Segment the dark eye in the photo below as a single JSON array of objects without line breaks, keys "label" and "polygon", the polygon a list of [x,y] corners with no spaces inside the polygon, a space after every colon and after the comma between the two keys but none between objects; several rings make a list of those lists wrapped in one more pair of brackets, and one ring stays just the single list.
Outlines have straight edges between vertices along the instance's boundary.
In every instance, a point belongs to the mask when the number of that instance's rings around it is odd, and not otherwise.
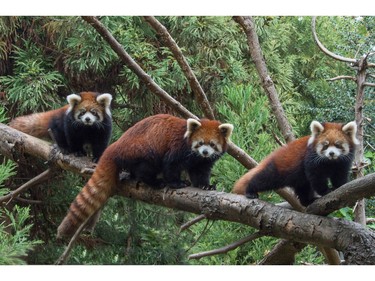
[{"label": "dark eye", "polygon": [[95,116],[98,117],[98,113],[97,110],[93,109],[89,111]]},{"label": "dark eye", "polygon": [[198,144],[199,145],[201,146],[205,143],[203,141],[199,141]]},{"label": "dark eye", "polygon": [[323,145],[323,150],[325,150],[330,146],[328,145],[330,144],[326,143],[321,144]]},{"label": "dark eye", "polygon": [[335,143],[335,147],[338,148],[342,149],[340,148],[344,147],[342,145],[342,143]]},{"label": "dark eye", "polygon": [[79,113],[78,117],[82,117],[85,113],[85,110],[80,110]]},{"label": "dark eye", "polygon": [[216,144],[212,142],[210,142],[210,146],[213,148],[217,147],[216,146]]}]

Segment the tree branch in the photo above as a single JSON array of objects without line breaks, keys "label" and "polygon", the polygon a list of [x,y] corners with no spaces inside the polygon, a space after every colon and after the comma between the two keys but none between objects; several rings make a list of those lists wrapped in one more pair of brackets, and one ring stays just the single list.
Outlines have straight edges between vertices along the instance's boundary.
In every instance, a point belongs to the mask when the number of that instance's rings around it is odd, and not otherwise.
[{"label": "tree branch", "polygon": [[283,135],[284,139],[288,142],[294,140],[294,135],[292,131],[292,128],[286,117],[285,113],[278,97],[276,89],[272,80],[270,76],[264,59],[262,53],[256,30],[255,24],[252,17],[235,16],[233,18],[242,28],[247,36],[247,40],[251,57],[255,63],[256,69],[261,80],[261,83],[268,97],[270,103],[271,109],[277,121],[279,129]]},{"label": "tree branch", "polygon": [[351,81],[356,81],[356,78],[352,76],[338,76],[333,78],[327,79],[325,80],[330,81],[334,81],[344,79],[353,80]]},{"label": "tree branch", "polygon": [[[334,248],[344,252],[348,263],[375,264],[375,233],[360,225],[352,222],[302,213],[293,210],[289,210],[260,200],[249,200],[245,196],[223,192],[202,190],[197,188],[189,187],[180,189],[156,190],[148,187],[143,184],[125,180],[118,188],[117,195],[123,196],[149,203],[185,211],[197,214],[204,214],[209,219],[218,219],[241,223],[258,229],[261,234],[326,247]],[[61,156],[52,157],[46,154],[39,154],[35,151],[43,151],[52,153],[52,147],[47,143],[21,133],[5,125],[0,124],[0,133],[4,135],[0,140],[0,152],[5,155],[17,155],[21,157],[26,153],[47,160],[56,165],[61,161]],[[77,168],[77,164],[86,162],[72,156],[62,160],[71,159],[71,163],[66,162],[61,167],[79,174],[84,167]],[[344,189],[349,185],[355,194],[356,187],[349,183],[337,190]],[[374,185],[369,185],[370,193],[375,194]],[[10,145],[13,149],[13,153],[9,153],[8,149]],[[93,164],[88,162],[88,168]],[[92,168],[85,170],[92,172]],[[18,141],[14,139],[16,134]],[[371,177],[371,181],[375,180]]]},{"label": "tree branch", "polygon": [[9,191],[11,192],[7,195],[0,197],[0,203],[7,201],[9,202],[10,201],[21,193],[25,190],[39,184],[44,181],[45,181],[50,178],[53,173],[52,169],[50,168],[48,169],[37,176],[33,178],[15,190]]},{"label": "tree branch", "polygon": [[360,178],[359,178],[347,183],[339,188],[320,198],[316,200],[310,205],[308,206],[306,211],[309,213],[313,213],[319,215],[327,215],[338,209],[342,208],[346,206],[353,206],[357,200],[370,197],[374,195],[375,185],[375,173],[373,173]]},{"label": "tree branch", "polygon": [[197,104],[201,107],[206,117],[210,119],[215,119],[215,117],[206,95],[204,92],[195,75],[174,39],[171,36],[168,31],[155,17],[151,16],[144,16],[145,21],[155,30],[165,44],[171,51],[186,77],[192,90],[195,95],[196,100]]},{"label": "tree branch", "polygon": [[148,89],[155,94],[167,104],[173,108],[177,112],[186,118],[192,118],[199,119],[195,115],[190,112],[184,107],[176,100],[172,97],[158,85],[154,81],[131,57],[125,50],[123,47],[113,36],[107,29],[96,17],[90,16],[83,16],[82,18],[93,27],[112,48],[125,64],[139,77],[142,82],[144,82]]},{"label": "tree branch", "polygon": [[195,254],[189,255],[188,259],[200,259],[200,258],[219,254],[223,254],[235,249],[240,246],[246,243],[254,240],[258,238],[264,236],[258,232],[257,232],[253,234],[252,234],[237,241],[221,248]]},{"label": "tree branch", "polygon": [[323,52],[329,56],[337,60],[354,64],[358,63],[357,62],[357,60],[355,59],[343,57],[336,54],[330,51],[319,41],[316,31],[316,16],[312,17],[312,31],[314,39],[316,43],[321,50]]},{"label": "tree branch", "polygon": [[[185,118],[198,118],[184,107],[177,101],[170,96],[154,82],[150,76],[142,70],[142,69],[130,56],[124,49],[121,45],[106,28],[97,18],[89,16],[84,16],[83,19],[93,26],[97,31],[103,38],[112,48],[116,53],[129,68],[145,83],[149,90],[160,98]],[[256,166],[256,161],[249,156],[241,149],[233,143],[229,143],[228,148],[228,153],[231,155],[247,168],[250,169]]]}]

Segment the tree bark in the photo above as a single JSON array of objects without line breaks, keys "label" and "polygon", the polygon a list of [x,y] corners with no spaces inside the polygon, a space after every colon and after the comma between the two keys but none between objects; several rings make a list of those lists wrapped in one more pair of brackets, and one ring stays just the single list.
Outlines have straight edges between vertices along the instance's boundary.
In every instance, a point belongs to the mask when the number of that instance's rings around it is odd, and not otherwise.
[{"label": "tree bark", "polygon": [[291,126],[287,119],[284,111],[280,101],[278,97],[277,91],[275,87],[272,79],[269,74],[261,49],[256,30],[255,24],[252,17],[246,16],[237,16],[233,18],[243,29],[247,37],[247,43],[248,41],[250,55],[254,62],[262,85],[266,93],[270,103],[271,109],[277,121],[279,129],[283,135],[286,142],[289,142],[295,139]]},{"label": "tree bark", "polygon": [[[244,196],[214,191],[208,191],[190,187],[174,190],[176,189],[155,190],[140,183],[125,181],[117,188],[117,195],[124,196],[149,203],[194,213],[206,215],[208,219],[218,219],[241,223],[258,229],[261,234],[324,247],[328,247],[343,251],[348,264],[375,264],[375,233],[359,224],[347,221],[313,215],[287,209],[259,200],[249,200]],[[92,171],[92,163],[83,159],[54,153],[52,146],[45,142],[17,131],[0,123],[0,133],[2,137],[0,141],[0,152],[7,156],[22,158],[25,153],[46,160],[53,164],[80,174],[84,169],[89,175]],[[368,185],[368,187],[374,194],[375,189]],[[373,178],[364,177],[372,182]],[[87,169],[82,163],[88,163]],[[349,183],[338,189],[347,187]],[[65,164],[60,165],[61,161]]]}]

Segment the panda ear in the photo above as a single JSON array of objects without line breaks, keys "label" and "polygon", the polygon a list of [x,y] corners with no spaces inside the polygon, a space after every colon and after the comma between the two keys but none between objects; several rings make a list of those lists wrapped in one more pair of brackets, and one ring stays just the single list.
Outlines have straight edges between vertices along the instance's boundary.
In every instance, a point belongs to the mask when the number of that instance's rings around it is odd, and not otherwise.
[{"label": "panda ear", "polygon": [[342,131],[351,138],[352,142],[357,145],[359,144],[359,140],[356,138],[357,126],[355,121],[351,121],[342,127]]},{"label": "panda ear", "polygon": [[189,138],[194,131],[200,127],[201,127],[201,123],[197,120],[192,118],[188,118],[190,119],[187,119],[187,129],[184,135],[184,138]]},{"label": "panda ear", "polygon": [[67,96],[67,100],[70,106],[69,107],[67,111],[65,112],[68,113],[72,110],[73,110],[74,106],[76,106],[80,101],[81,103],[82,98],[79,95],[75,94],[71,94]]},{"label": "panda ear", "polygon": [[219,129],[221,134],[223,135],[226,140],[229,140],[229,138],[231,135],[233,131],[234,127],[233,125],[228,123],[226,123],[219,125]]},{"label": "panda ear", "polygon": [[98,103],[106,107],[109,107],[111,103],[112,99],[112,95],[108,93],[105,93],[98,95],[96,99]]},{"label": "panda ear", "polygon": [[311,136],[308,141],[308,145],[312,144],[317,136],[321,134],[324,130],[324,129],[323,125],[319,122],[314,120],[314,121],[311,122],[310,127],[311,132]]},{"label": "panda ear", "polygon": [[111,116],[110,106],[112,99],[112,95],[108,93],[102,93],[104,94],[100,94],[96,99],[98,103],[104,106],[106,114],[109,116]]}]

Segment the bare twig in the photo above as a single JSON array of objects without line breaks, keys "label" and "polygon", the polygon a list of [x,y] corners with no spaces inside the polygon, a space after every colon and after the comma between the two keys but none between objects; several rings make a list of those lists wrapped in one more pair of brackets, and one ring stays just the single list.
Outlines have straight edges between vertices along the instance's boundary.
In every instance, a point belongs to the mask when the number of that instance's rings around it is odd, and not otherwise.
[{"label": "bare twig", "polygon": [[15,190],[13,190],[8,194],[4,196],[0,197],[0,203],[5,202],[5,201],[9,202],[15,197],[27,189],[37,185],[49,179],[53,174],[52,169],[47,169],[47,170],[43,172],[37,176],[33,178]]},{"label": "bare twig", "polygon": [[215,117],[206,95],[203,90],[196,77],[194,73],[190,67],[181,50],[175,41],[171,36],[168,31],[155,17],[151,16],[144,16],[145,21],[156,31],[163,41],[171,51],[181,68],[186,77],[195,96],[198,105],[201,106],[206,117],[210,119],[215,119]]},{"label": "bare twig", "polygon": [[352,76],[346,76],[342,75],[344,76],[338,76],[333,78],[327,79],[325,80],[330,81],[334,81],[344,79],[353,80],[351,81],[356,81],[356,78]]},{"label": "bare twig", "polygon": [[66,264],[69,258],[70,254],[71,251],[74,245],[80,234],[83,230],[91,218],[95,213],[94,214],[88,217],[80,226],[77,230],[74,235],[71,239],[68,245],[61,256],[59,258],[55,263],[55,265],[61,265]]},{"label": "bare twig", "polygon": [[206,215],[204,214],[198,216],[186,223],[181,226],[179,232],[181,232],[193,225],[206,218]]},{"label": "bare twig", "polygon": [[354,64],[358,63],[357,62],[357,60],[355,59],[343,57],[334,53],[330,51],[322,44],[318,38],[316,31],[316,16],[312,17],[312,31],[314,39],[319,48],[326,54],[331,57],[337,60]]},{"label": "bare twig", "polygon": [[375,83],[373,83],[366,82],[362,85],[364,86],[373,87],[375,87]]},{"label": "bare twig", "polygon": [[25,202],[23,203],[32,204],[43,204],[43,201],[37,200],[27,199],[20,197],[14,197],[16,198],[12,198],[16,201]]},{"label": "bare twig", "polygon": [[259,232],[255,232],[257,233],[252,234],[226,246],[221,248],[203,252],[190,255],[189,255],[188,259],[200,259],[200,258],[219,254],[223,254],[235,249],[240,246],[246,243],[254,240],[258,238],[264,236]]}]

